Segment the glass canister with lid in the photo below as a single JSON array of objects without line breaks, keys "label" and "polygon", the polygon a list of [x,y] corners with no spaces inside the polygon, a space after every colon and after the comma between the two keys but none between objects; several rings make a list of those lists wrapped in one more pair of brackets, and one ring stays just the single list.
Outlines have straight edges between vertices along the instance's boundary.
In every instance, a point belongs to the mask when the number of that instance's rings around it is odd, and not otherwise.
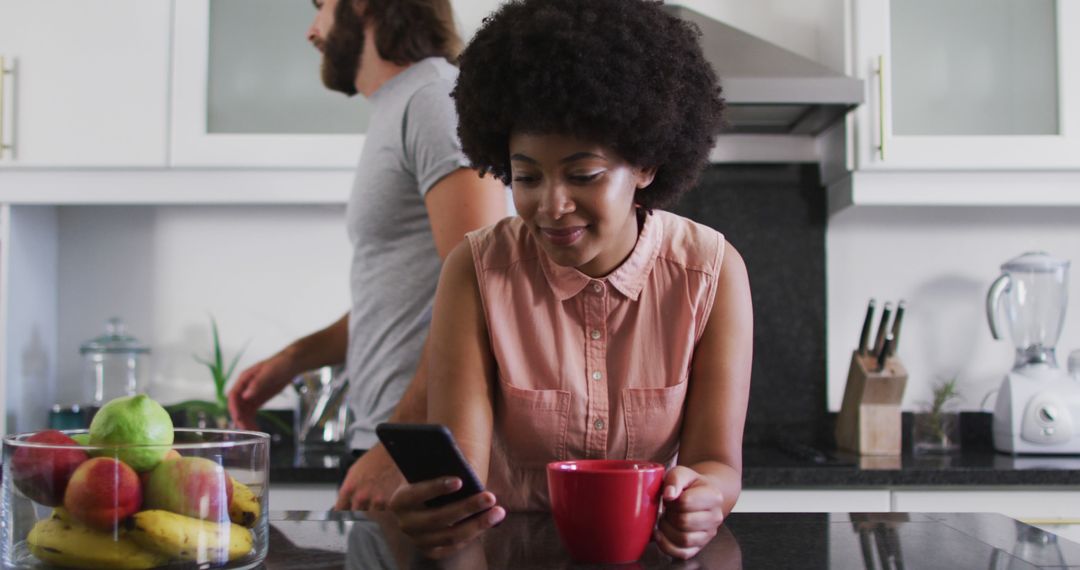
[{"label": "glass canister with lid", "polygon": [[122,319],[114,317],[107,320],[103,334],[80,345],[80,352],[84,360],[83,384],[86,403],[98,406],[115,398],[144,392],[147,384],[146,378],[150,348],[128,333]]}]

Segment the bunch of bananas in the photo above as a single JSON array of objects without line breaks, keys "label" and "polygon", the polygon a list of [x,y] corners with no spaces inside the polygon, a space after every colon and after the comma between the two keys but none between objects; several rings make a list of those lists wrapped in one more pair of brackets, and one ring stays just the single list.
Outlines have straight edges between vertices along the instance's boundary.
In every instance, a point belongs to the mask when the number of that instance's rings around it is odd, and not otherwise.
[{"label": "bunch of bananas", "polygon": [[229,509],[230,522],[207,521],[163,510],[145,510],[136,513],[122,526],[111,532],[93,529],[75,519],[62,507],[55,508],[50,518],[36,522],[27,538],[30,552],[39,559],[52,565],[71,568],[150,569],[173,562],[186,562],[222,564],[251,554],[253,544],[252,529],[262,513],[259,499],[250,488],[230,477],[233,493]]}]

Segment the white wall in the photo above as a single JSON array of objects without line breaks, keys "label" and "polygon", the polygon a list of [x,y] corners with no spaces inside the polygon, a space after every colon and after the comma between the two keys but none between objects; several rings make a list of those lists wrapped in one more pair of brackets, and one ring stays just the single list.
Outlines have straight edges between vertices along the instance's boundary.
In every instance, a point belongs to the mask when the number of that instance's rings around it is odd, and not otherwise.
[{"label": "white wall", "polygon": [[[167,403],[189,398],[214,399],[210,374],[192,355],[209,356],[211,344],[209,315],[216,317],[227,359],[246,347],[236,372],[271,354],[299,336],[330,324],[349,309],[348,272],[350,249],[344,228],[344,206],[228,206],[194,207],[89,206],[60,208],[59,379],[58,400],[74,402],[81,398],[82,363],[78,345],[101,332],[105,319],[115,314],[124,318],[133,334],[152,347],[150,394]],[[289,389],[269,405],[288,408],[295,401]]]},{"label": "white wall", "polygon": [[1009,340],[994,341],[989,333],[984,307],[987,288],[999,274],[1000,264],[1026,251],[1043,250],[1059,258],[1071,259],[1074,265],[1069,294],[1075,306],[1069,307],[1058,351],[1059,363],[1065,367],[1069,350],[1080,348],[1080,279],[1074,274],[1080,264],[1080,208],[957,208],[855,207],[830,218],[827,236],[828,401],[830,410],[839,410],[852,350],[858,339],[868,299],[877,298],[879,308],[887,300],[907,299],[907,309],[898,354],[910,374],[903,407],[911,410],[930,398],[930,385],[942,379],[959,376],[964,409],[978,409],[983,396],[996,388],[1013,363],[1014,349]]},{"label": "white wall", "polygon": [[[41,206],[12,208],[6,235],[9,243],[4,252],[11,254],[3,267],[7,272],[2,283],[7,289],[5,298],[18,301],[6,304],[4,319],[4,359],[6,384],[5,388],[6,432],[24,431],[42,426],[53,403],[56,387],[58,350],[56,341],[59,322],[56,301],[58,250],[57,230],[58,220],[56,207]],[[13,243],[21,244],[17,247],[9,247]]]}]

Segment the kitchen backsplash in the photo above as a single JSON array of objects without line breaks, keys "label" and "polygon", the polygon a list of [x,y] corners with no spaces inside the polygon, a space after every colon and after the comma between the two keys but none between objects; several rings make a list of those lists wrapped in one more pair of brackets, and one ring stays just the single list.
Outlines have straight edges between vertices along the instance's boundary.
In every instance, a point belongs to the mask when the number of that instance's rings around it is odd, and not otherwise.
[{"label": "kitchen backsplash", "polygon": [[778,423],[805,425],[809,430],[823,425],[826,412],[826,320],[825,310],[826,288],[826,204],[816,165],[713,165],[705,172],[696,188],[684,196],[674,211],[721,231],[747,263],[754,308],[754,357],[746,439],[767,437]]}]

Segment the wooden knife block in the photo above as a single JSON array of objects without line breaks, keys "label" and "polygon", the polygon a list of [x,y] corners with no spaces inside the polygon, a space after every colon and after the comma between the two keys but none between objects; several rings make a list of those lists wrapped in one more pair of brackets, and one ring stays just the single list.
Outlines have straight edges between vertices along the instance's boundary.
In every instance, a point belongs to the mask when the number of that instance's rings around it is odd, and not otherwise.
[{"label": "wooden knife block", "polygon": [[854,351],[852,358],[840,412],[837,419],[835,434],[838,447],[860,455],[899,455],[901,451],[902,432],[901,425],[901,403],[908,376],[907,371],[896,356],[888,358],[882,370],[876,370],[876,359],[870,355],[860,355]]}]

